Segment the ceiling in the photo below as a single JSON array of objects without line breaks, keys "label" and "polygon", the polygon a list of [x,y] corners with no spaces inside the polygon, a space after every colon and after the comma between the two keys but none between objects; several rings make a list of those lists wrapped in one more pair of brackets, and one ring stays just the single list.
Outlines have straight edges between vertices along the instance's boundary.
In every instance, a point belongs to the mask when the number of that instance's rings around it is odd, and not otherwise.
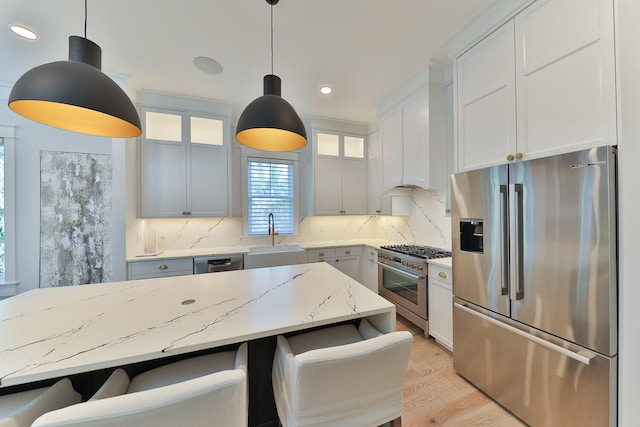
[{"label": "ceiling", "polygon": [[[311,115],[367,123],[375,121],[377,106],[425,66],[446,67],[448,61],[447,46],[450,40],[499,0],[282,0],[273,8],[274,24],[274,73],[282,78],[282,95],[303,116]],[[155,91],[207,98],[231,104],[236,118],[248,103],[262,94],[262,76],[270,73],[270,7],[265,0],[88,0],[87,37],[102,47],[102,71],[129,76],[130,89]],[[1,0],[3,25],[0,29],[0,83],[12,84],[28,69],[43,63],[67,59],[69,35],[84,35],[84,2],[80,0]],[[205,74],[192,64],[196,56],[209,56],[222,64],[223,72],[217,75]],[[37,31],[40,37],[38,41],[26,41],[15,36],[9,31],[8,24],[21,24]],[[331,96],[320,95],[319,88],[324,84],[332,85],[334,92]]]}]

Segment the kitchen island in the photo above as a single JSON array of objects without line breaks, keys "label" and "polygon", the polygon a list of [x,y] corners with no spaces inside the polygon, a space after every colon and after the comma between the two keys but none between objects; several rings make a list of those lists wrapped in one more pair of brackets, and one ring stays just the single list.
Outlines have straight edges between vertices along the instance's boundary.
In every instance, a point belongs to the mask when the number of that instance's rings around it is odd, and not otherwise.
[{"label": "kitchen island", "polygon": [[395,311],[393,305],[326,263],[316,263],[209,274],[32,290],[0,302],[0,387],[26,383],[228,345],[363,317],[368,317],[381,331],[388,332],[395,328]]},{"label": "kitchen island", "polygon": [[[0,388],[68,376],[149,361],[242,343],[249,341],[250,403],[266,400],[253,392],[270,390],[270,363],[276,335],[367,317],[380,331],[389,332],[395,330],[395,309],[392,304],[325,262],[217,273],[67,287],[37,289],[0,301]],[[252,382],[251,364],[258,369]]]}]

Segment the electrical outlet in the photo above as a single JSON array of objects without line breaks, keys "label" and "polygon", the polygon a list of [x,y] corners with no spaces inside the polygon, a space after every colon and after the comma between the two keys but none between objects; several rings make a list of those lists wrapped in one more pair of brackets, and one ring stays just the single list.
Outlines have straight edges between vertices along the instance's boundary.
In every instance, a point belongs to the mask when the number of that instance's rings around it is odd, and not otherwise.
[{"label": "electrical outlet", "polygon": [[208,237],[209,235],[209,230],[205,228],[201,230],[200,236],[203,237]]},{"label": "electrical outlet", "polygon": [[166,230],[161,230],[158,232],[159,238],[160,239],[167,239],[167,234]]},{"label": "electrical outlet", "polygon": [[137,241],[138,243],[142,243],[144,238],[142,232],[137,232]]}]

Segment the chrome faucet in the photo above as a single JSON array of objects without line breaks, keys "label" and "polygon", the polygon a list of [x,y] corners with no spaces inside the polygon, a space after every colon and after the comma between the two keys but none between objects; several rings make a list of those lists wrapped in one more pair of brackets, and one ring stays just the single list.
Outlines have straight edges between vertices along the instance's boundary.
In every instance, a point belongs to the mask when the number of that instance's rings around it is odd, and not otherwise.
[{"label": "chrome faucet", "polygon": [[275,246],[275,235],[279,234],[275,231],[275,222],[273,213],[269,213],[268,218],[268,233],[271,237],[271,242],[272,246]]}]

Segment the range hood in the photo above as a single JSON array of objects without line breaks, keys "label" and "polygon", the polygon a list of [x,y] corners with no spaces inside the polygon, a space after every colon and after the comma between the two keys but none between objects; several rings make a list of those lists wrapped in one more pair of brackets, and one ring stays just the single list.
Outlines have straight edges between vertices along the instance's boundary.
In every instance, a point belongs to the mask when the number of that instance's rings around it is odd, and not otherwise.
[{"label": "range hood", "polygon": [[447,136],[446,94],[443,76],[424,69],[408,82],[398,91],[379,106],[378,111],[381,146],[382,192],[395,188],[414,188],[433,189],[446,187],[447,155]]}]

